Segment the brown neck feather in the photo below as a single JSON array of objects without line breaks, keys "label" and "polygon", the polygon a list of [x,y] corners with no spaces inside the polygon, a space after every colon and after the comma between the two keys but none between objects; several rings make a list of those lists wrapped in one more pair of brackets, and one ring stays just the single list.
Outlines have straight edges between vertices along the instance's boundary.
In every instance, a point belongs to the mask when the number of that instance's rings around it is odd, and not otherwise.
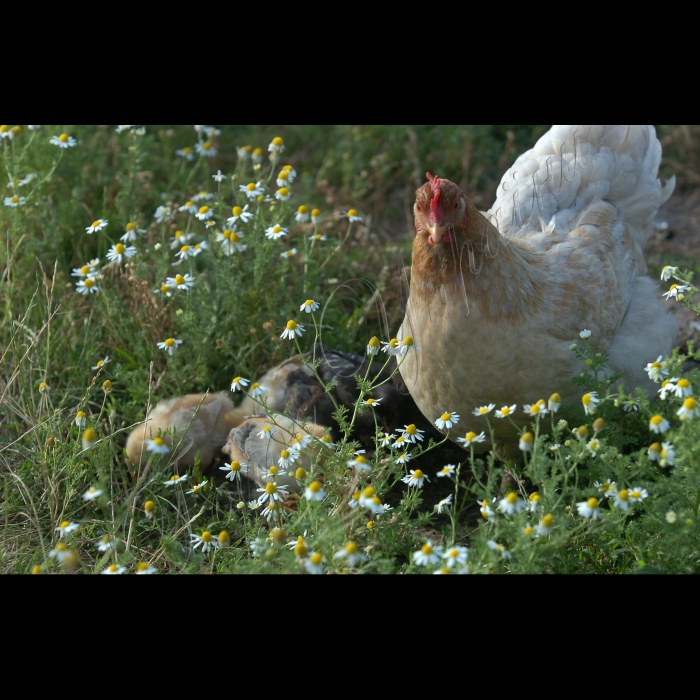
[{"label": "brown neck feather", "polygon": [[545,285],[542,258],[521,242],[504,236],[467,200],[466,227],[455,227],[455,241],[431,246],[425,233],[417,233],[413,246],[411,278],[411,293],[424,303],[465,303],[467,309],[475,304],[482,318],[523,317],[532,312],[543,299]]}]

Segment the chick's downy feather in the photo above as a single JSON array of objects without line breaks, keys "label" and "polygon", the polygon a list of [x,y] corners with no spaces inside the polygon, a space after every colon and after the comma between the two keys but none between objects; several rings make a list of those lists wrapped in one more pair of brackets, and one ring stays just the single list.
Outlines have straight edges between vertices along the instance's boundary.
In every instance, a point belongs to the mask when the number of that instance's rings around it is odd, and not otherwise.
[{"label": "chick's downy feather", "polygon": [[[399,370],[419,409],[432,421],[444,411],[455,411],[466,417],[477,407],[493,402],[498,406],[518,404],[517,422],[524,426],[529,420],[521,408],[557,391],[568,404],[579,401],[583,391],[570,381],[582,371],[581,362],[569,348],[583,329],[589,329],[595,350],[609,353],[608,369],[620,373],[626,390],[654,388],[644,370],[645,364],[671,352],[678,324],[661,306],[656,285],[647,275],[642,249],[652,230],[652,220],[673,189],[673,179],[663,187],[657,177],[661,151],[653,126],[554,126],[531,150],[520,156],[502,178],[494,206],[482,215],[454,183],[428,175],[429,181],[418,190],[414,210],[416,233],[413,248],[410,295],[399,338],[411,334],[421,349],[408,353]],[[508,421],[495,421],[498,440],[513,441],[519,433]]]}]

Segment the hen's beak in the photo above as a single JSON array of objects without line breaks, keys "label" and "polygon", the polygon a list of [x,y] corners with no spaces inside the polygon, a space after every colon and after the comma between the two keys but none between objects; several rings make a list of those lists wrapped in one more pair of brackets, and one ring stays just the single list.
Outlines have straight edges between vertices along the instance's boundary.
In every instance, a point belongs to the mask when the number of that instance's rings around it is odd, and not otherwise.
[{"label": "hen's beak", "polygon": [[448,226],[439,226],[436,222],[427,227],[430,234],[429,240],[430,244],[443,243],[441,242],[448,243],[453,240],[453,235],[451,231],[448,231]]}]

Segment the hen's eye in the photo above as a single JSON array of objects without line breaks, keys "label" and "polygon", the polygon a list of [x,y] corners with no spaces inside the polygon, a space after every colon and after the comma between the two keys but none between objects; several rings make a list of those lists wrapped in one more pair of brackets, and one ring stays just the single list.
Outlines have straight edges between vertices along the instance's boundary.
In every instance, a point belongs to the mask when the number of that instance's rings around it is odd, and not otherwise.
[{"label": "hen's eye", "polygon": [[421,206],[417,204],[416,207],[417,211],[421,212],[422,211],[422,207]]},{"label": "hen's eye", "polygon": [[454,209],[457,210],[459,206],[459,202],[456,202],[454,206]]}]

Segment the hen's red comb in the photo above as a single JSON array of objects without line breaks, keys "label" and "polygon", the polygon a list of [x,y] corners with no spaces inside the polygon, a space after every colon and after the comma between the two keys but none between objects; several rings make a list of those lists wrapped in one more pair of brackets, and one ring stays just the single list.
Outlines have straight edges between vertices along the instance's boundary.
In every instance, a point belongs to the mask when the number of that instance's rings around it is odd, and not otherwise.
[{"label": "hen's red comb", "polygon": [[431,215],[431,219],[435,221],[439,220],[441,218],[441,214],[439,206],[439,200],[441,192],[439,185],[440,183],[440,178],[432,176],[429,172],[426,174],[431,186],[431,190],[434,195],[430,203]]}]

